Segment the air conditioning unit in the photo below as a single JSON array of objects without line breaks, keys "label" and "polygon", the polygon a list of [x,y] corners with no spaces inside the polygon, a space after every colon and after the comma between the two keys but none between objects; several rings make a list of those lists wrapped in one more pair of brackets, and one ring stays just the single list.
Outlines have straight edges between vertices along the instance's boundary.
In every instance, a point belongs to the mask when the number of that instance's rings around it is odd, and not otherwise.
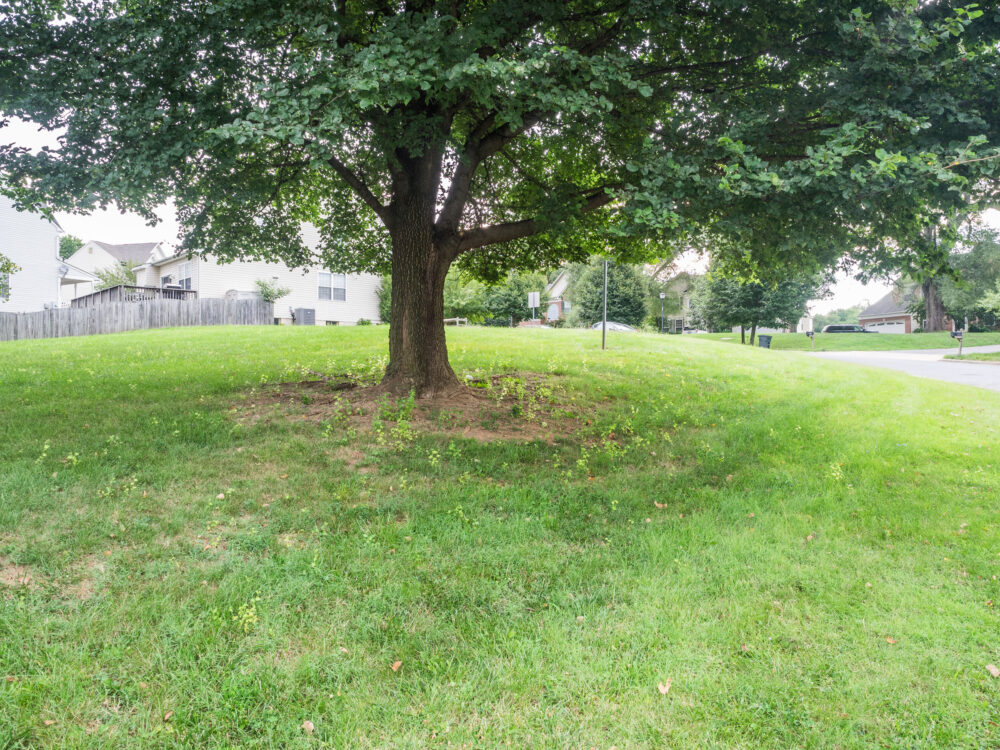
[{"label": "air conditioning unit", "polygon": [[294,321],[295,325],[316,325],[316,320],[315,309],[309,308],[295,308],[294,313]]}]

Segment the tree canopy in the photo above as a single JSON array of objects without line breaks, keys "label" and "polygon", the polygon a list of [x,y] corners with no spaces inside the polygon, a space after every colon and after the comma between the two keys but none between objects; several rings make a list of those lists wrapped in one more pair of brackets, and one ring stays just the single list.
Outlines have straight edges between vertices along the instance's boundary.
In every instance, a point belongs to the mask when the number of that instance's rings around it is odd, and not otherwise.
[{"label": "tree canopy", "polygon": [[[607,320],[634,326],[640,326],[646,317],[647,293],[646,285],[640,273],[632,266],[625,264],[608,264]],[[583,268],[579,278],[574,279],[571,291],[572,311],[572,320],[580,325],[589,326],[602,320],[604,300],[604,261],[597,260]]]},{"label": "tree canopy", "polygon": [[83,240],[73,235],[66,234],[59,237],[59,255],[61,259],[66,260],[84,245]]},{"label": "tree canopy", "polygon": [[134,285],[138,282],[135,270],[139,264],[131,261],[121,261],[108,268],[99,269],[94,272],[98,280],[95,284],[95,289],[100,290],[122,285]]},{"label": "tree canopy", "polygon": [[[645,259],[694,236],[712,238],[716,252],[753,266],[820,267],[849,252],[870,265],[928,252],[912,239],[936,217],[993,197],[1000,137],[997,52],[1000,11],[913,0],[770,0],[763,2],[652,0],[406,0],[217,0],[191,4],[141,0],[0,0],[0,112],[66,130],[58,148],[34,154],[14,146],[0,147],[1,189],[27,206],[85,210],[114,203],[152,219],[155,206],[174,199],[182,222],[184,249],[230,258],[256,258],[393,274],[388,381],[423,392],[454,385],[442,327],[444,280],[452,263],[486,280],[607,251],[624,262]],[[299,228],[305,220],[318,226],[322,240],[316,251],[303,244]]]},{"label": "tree canopy", "polygon": [[938,283],[945,312],[962,327],[966,318],[973,326],[991,328],[1000,324],[1000,318],[984,304],[984,298],[1000,285],[1000,238],[997,231],[986,227],[976,227],[964,237],[958,249],[950,254],[949,264],[958,277],[945,276]]},{"label": "tree canopy", "polygon": [[750,343],[754,342],[757,327],[794,327],[807,310],[807,301],[827,296],[831,279],[813,275],[798,274],[772,283],[737,278],[722,269],[716,269],[698,280],[692,302],[695,314],[711,328],[727,328],[735,326],[751,330]]},{"label": "tree canopy", "polygon": [[849,308],[839,308],[824,314],[817,314],[813,316],[813,326],[816,331],[820,331],[824,326],[832,324],[848,324],[859,325],[859,314],[865,309],[865,306],[860,304]]}]

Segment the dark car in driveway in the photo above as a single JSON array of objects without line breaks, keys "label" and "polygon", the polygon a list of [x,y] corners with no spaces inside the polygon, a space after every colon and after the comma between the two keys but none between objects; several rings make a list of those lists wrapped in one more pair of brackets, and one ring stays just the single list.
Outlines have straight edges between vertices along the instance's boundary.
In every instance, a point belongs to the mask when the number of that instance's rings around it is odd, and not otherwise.
[{"label": "dark car in driveway", "polygon": [[837,325],[831,324],[823,327],[821,333],[877,333],[874,331],[866,330],[862,325],[847,325],[841,324]]}]

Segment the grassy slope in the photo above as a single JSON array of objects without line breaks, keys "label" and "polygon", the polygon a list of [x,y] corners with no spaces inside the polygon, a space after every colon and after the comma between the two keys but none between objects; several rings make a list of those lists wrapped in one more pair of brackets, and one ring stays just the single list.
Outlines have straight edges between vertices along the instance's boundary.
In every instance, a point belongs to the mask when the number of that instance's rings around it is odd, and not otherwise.
[{"label": "grassy slope", "polygon": [[[815,351],[851,351],[953,348],[957,351],[957,341],[951,338],[949,332],[936,332],[904,335],[900,334],[825,334],[817,333],[815,337]],[[804,334],[798,333],[772,334],[771,349],[808,351],[811,347],[809,338]],[[992,333],[969,333],[964,338],[965,346],[980,346],[1000,344],[1000,332]],[[696,338],[740,344],[740,333],[695,334]]]},{"label": "grassy slope", "polygon": [[[449,330],[456,368],[556,372],[565,400],[584,404],[592,422],[560,445],[483,444],[433,437],[379,446],[340,427],[289,419],[237,426],[241,391],[312,369],[376,368],[385,346],[384,328],[247,328],[148,332],[96,338],[0,344],[0,563],[30,569],[36,586],[11,589],[0,601],[0,747],[7,727],[51,747],[497,747],[985,747],[998,742],[1000,684],[983,667],[1000,661],[997,615],[1000,529],[1000,394],[948,386],[879,371],[678,337],[612,335],[607,353],[592,332]],[[364,453],[359,472],[335,459],[341,444]],[[672,678],[666,697],[656,686]]]}]

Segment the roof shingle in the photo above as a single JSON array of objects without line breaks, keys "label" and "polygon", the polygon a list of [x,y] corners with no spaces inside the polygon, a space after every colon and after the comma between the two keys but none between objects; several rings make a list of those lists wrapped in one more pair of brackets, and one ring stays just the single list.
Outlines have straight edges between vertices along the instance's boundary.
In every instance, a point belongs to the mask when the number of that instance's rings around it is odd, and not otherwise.
[{"label": "roof shingle", "polygon": [[894,291],[887,294],[859,314],[859,318],[882,317],[904,315],[908,313],[907,309],[912,301]]}]

